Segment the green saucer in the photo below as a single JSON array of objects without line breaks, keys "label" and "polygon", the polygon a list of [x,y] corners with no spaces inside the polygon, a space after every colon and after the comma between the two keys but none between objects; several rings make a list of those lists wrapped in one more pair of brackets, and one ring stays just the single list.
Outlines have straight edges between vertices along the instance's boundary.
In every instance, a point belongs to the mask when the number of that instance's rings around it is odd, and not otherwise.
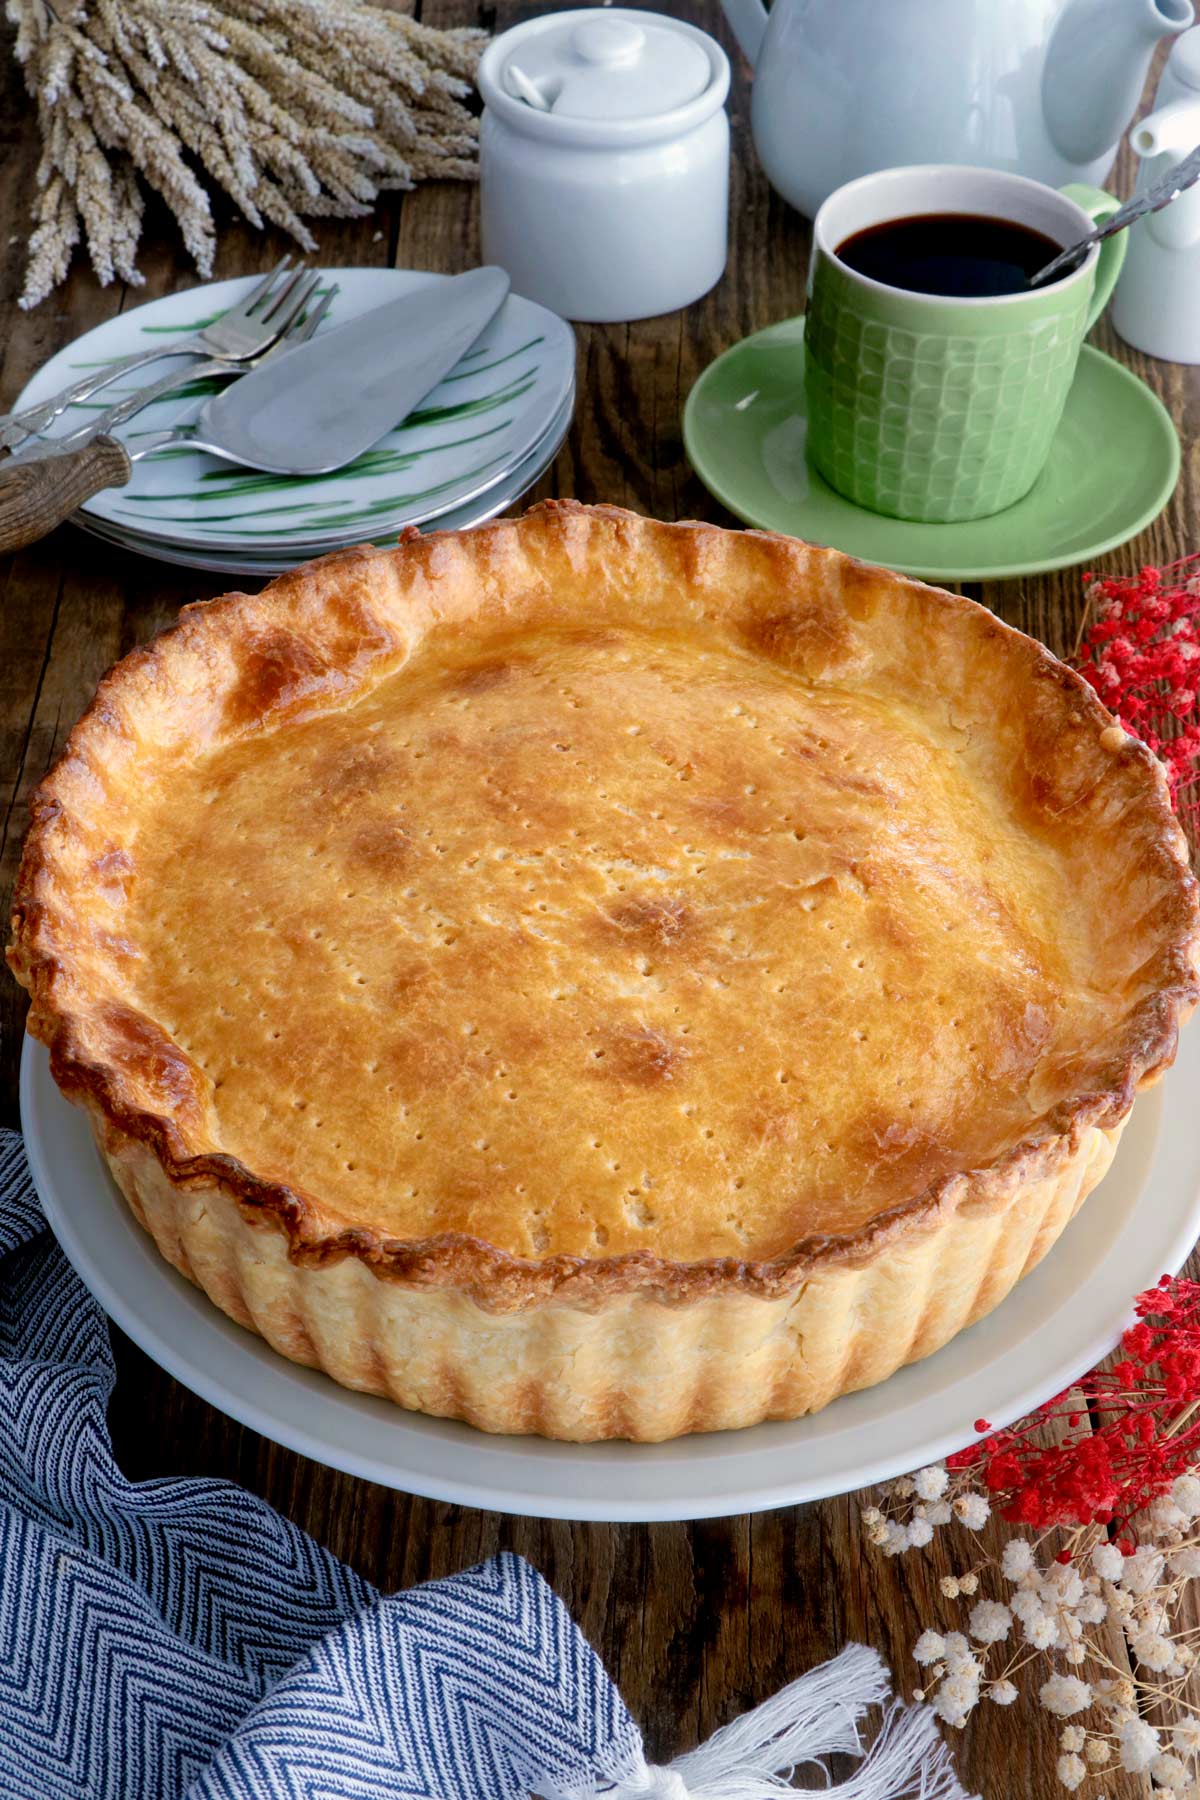
[{"label": "green saucer", "polygon": [[683,439],[690,462],[713,495],[748,524],[793,535],[914,576],[942,580],[975,580],[1035,574],[1088,561],[1136,536],[1163,508],[1175,487],[1180,465],[1179,441],[1167,411],[1140,379],[1102,353],[1085,345],[1067,405],[1043,472],[1028,495],[1001,513],[976,521],[947,524],[911,522],[868,512],[838,495],[807,463],[803,349],[804,318],[798,317],[767,328],[738,343],[706,369],[688,395],[683,418]]}]

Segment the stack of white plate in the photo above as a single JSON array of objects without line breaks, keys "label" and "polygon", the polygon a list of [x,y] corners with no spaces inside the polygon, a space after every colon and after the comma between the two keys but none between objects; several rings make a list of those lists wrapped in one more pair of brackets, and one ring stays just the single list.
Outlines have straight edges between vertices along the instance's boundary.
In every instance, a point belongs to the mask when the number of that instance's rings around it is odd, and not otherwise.
[{"label": "stack of white plate", "polygon": [[[130,484],[94,495],[72,518],[83,530],[128,549],[186,567],[263,578],[339,548],[364,542],[391,543],[405,527],[459,528],[487,520],[519,499],[552,461],[568,429],[574,407],[574,340],[569,325],[542,307],[511,294],[477,343],[411,416],[356,461],[329,476],[281,477],[236,466],[183,445],[149,455],[135,463]],[[126,312],[80,337],[43,367],[20,395],[18,409],[47,397],[97,365],[196,330],[234,303],[259,278],[251,276],[197,287]],[[444,277],[413,271],[353,269],[323,271],[322,288],[337,286],[322,331]],[[187,363],[179,360],[180,390],[139,413],[116,432],[128,445],[194,418],[214,384],[187,382]],[[71,408],[52,430],[67,431],[170,369],[166,360],[115,381],[82,406]]]}]

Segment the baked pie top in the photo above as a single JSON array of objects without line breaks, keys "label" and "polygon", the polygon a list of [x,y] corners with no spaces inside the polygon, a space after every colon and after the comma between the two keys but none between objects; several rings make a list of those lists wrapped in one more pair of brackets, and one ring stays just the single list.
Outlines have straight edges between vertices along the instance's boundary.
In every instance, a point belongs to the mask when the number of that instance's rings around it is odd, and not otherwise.
[{"label": "baked pie top", "polygon": [[204,1173],[281,1220],[300,1259],[354,1253],[402,1280],[465,1283],[492,1305],[525,1305],[558,1290],[793,1286],[818,1256],[855,1255],[949,1206],[995,1202],[1065,1133],[1123,1117],[1138,1083],[1171,1059],[1178,1017],[1195,1000],[1196,893],[1156,760],[1112,722],[1084,682],[979,606],[793,541],[561,504],[476,530],[339,555],[200,608],[110,674],[38,798],[15,908],[14,968],[34,993],[33,1029],[53,1045],[56,1078],[155,1149],[177,1180]]}]

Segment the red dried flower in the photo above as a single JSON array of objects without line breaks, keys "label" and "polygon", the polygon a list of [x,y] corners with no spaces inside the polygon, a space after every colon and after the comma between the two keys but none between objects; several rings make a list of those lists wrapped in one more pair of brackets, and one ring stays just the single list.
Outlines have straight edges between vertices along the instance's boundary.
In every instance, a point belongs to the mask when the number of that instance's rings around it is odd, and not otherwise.
[{"label": "red dried flower", "polygon": [[1200,809],[1200,715],[1200,573],[1196,572],[1197,555],[1161,568],[1144,567],[1136,577],[1087,577],[1089,607],[1095,614],[1081,640],[1076,661],[1081,673],[1130,733],[1142,739],[1163,762],[1172,796],[1181,815],[1193,820]]},{"label": "red dried flower", "polygon": [[[952,1470],[971,1471],[996,1498],[1002,1517],[1035,1528],[1117,1522],[1122,1528],[1200,1459],[1200,1283],[1164,1276],[1158,1286],[1139,1296],[1134,1308],[1140,1318],[1122,1337],[1123,1358],[1110,1369],[1091,1372],[1068,1393],[1057,1396],[1011,1427],[998,1430],[946,1460]],[[1048,1421],[1066,1428],[1059,1443],[1047,1447],[1035,1440]]]}]

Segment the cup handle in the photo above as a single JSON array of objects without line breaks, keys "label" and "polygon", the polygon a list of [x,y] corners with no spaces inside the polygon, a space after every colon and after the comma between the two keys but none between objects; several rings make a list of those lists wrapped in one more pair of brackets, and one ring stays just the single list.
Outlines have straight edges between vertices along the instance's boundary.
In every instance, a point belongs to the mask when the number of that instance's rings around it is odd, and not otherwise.
[{"label": "cup handle", "polygon": [[[1085,334],[1092,329],[1110,298],[1122,268],[1128,247],[1128,230],[1117,233],[1100,244],[1092,302],[1084,328]],[[1089,185],[1072,183],[1062,186],[1059,191],[1077,204],[1098,224],[1110,216],[1124,203],[1104,190]]]}]

